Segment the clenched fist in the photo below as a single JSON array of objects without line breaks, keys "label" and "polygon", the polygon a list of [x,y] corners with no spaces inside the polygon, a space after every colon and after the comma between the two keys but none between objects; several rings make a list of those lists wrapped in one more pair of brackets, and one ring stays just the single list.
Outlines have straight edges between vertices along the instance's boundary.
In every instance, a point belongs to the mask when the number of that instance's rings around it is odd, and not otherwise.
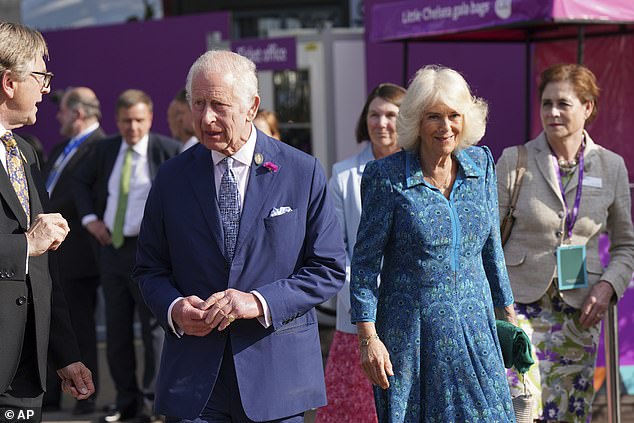
[{"label": "clenched fist", "polygon": [[28,248],[28,252],[29,256],[39,256],[50,250],[56,250],[65,239],[70,230],[67,221],[58,213],[51,213],[49,214],[41,214],[37,215],[32,225],[26,233]]}]

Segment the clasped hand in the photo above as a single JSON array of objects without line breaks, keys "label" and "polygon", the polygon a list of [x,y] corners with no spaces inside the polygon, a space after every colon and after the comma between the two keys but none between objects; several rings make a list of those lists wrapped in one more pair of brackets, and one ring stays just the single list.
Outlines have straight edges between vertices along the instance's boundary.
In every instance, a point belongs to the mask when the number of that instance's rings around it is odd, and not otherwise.
[{"label": "clasped hand", "polygon": [[235,289],[228,289],[211,295],[206,301],[195,295],[183,298],[176,303],[172,309],[172,320],[185,334],[195,336],[205,336],[215,329],[221,331],[225,329],[236,320],[257,318],[263,315],[262,305],[254,294],[242,292]]},{"label": "clasped hand", "polygon": [[41,214],[37,215],[26,233],[28,248],[28,256],[39,256],[50,250],[56,250],[61,244],[69,233],[70,229],[66,220],[58,213],[52,213],[48,214]]}]

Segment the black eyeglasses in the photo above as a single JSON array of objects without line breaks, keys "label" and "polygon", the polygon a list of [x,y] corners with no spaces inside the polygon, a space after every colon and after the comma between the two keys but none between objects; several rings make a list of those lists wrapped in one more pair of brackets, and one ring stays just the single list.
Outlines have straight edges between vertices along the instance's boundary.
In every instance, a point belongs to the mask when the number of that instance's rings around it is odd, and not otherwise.
[{"label": "black eyeglasses", "polygon": [[43,76],[42,88],[49,88],[50,86],[51,81],[54,76],[55,75],[51,72],[44,72],[32,71],[31,74],[34,74]]}]

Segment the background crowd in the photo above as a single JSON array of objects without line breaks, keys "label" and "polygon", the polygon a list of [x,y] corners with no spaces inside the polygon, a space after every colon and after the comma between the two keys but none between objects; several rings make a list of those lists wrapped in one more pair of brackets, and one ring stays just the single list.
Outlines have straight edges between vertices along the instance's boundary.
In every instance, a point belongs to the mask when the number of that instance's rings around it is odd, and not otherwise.
[{"label": "background crowd", "polygon": [[[282,143],[275,113],[261,110],[254,65],[238,54],[208,51],[191,66],[185,88],[176,94],[166,113],[173,139],[151,132],[154,111],[150,95],[132,88],[120,94],[114,113],[119,133],[107,137],[99,126],[103,117],[98,98],[89,87],[71,87],[61,96],[57,118],[64,139],[41,165],[33,150],[10,130],[35,123],[35,105],[50,89],[52,74],[45,69],[46,46],[40,34],[25,27],[2,23],[0,116],[3,174],[2,271],[8,275],[22,261],[17,280],[27,281],[21,314],[27,334],[3,373],[0,406],[59,405],[62,389],[76,397],[75,414],[94,413],[98,384],[95,321],[97,290],[101,285],[105,301],[108,367],[116,389],[113,407],[103,421],[150,420],[155,411],[172,423],[183,419],[300,422],[307,409],[317,408],[317,422],[460,421],[515,421],[512,398],[528,390],[533,395],[532,418],[538,421],[589,421],[594,395],[593,381],[601,323],[609,304],[623,296],[634,269],[634,241],[628,173],[622,158],[594,142],[585,128],[597,115],[600,89],[592,72],[581,65],[555,65],[542,73],[538,89],[543,133],[525,144],[526,162],[521,190],[516,183],[520,163],[518,146],[506,149],[496,165],[488,147],[477,145],[485,136],[489,108],[457,71],[440,66],[424,66],[406,88],[382,83],[369,94],[357,123],[356,142],[363,144],[357,155],[334,165],[329,183],[317,160]],[[496,329],[496,317],[520,326],[530,336],[535,364],[526,376],[505,369]],[[314,307],[337,293],[337,325],[323,379]],[[38,316],[52,322],[47,391],[44,396],[43,341]],[[512,235],[503,246],[499,219],[507,214],[515,188],[519,189]],[[144,364],[141,381],[137,380],[134,340],[135,314],[141,323]],[[598,236],[609,234],[611,262],[604,270],[598,258]],[[42,312],[36,296],[53,297],[53,310]],[[44,242],[34,243],[38,225],[49,225]],[[575,266],[583,269],[571,280],[562,278]],[[16,234],[26,233],[27,242],[16,243]],[[37,294],[40,284],[49,286],[47,294]],[[2,55],[17,46],[17,53],[5,59]]]}]

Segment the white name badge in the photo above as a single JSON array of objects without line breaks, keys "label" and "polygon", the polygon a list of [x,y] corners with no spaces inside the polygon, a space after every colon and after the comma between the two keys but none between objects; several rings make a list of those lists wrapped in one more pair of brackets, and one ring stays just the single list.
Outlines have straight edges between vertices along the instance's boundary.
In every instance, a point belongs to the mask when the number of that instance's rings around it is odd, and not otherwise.
[{"label": "white name badge", "polygon": [[582,181],[582,185],[585,186],[591,187],[602,188],[602,179],[597,177],[589,176],[584,176],[583,180]]}]

